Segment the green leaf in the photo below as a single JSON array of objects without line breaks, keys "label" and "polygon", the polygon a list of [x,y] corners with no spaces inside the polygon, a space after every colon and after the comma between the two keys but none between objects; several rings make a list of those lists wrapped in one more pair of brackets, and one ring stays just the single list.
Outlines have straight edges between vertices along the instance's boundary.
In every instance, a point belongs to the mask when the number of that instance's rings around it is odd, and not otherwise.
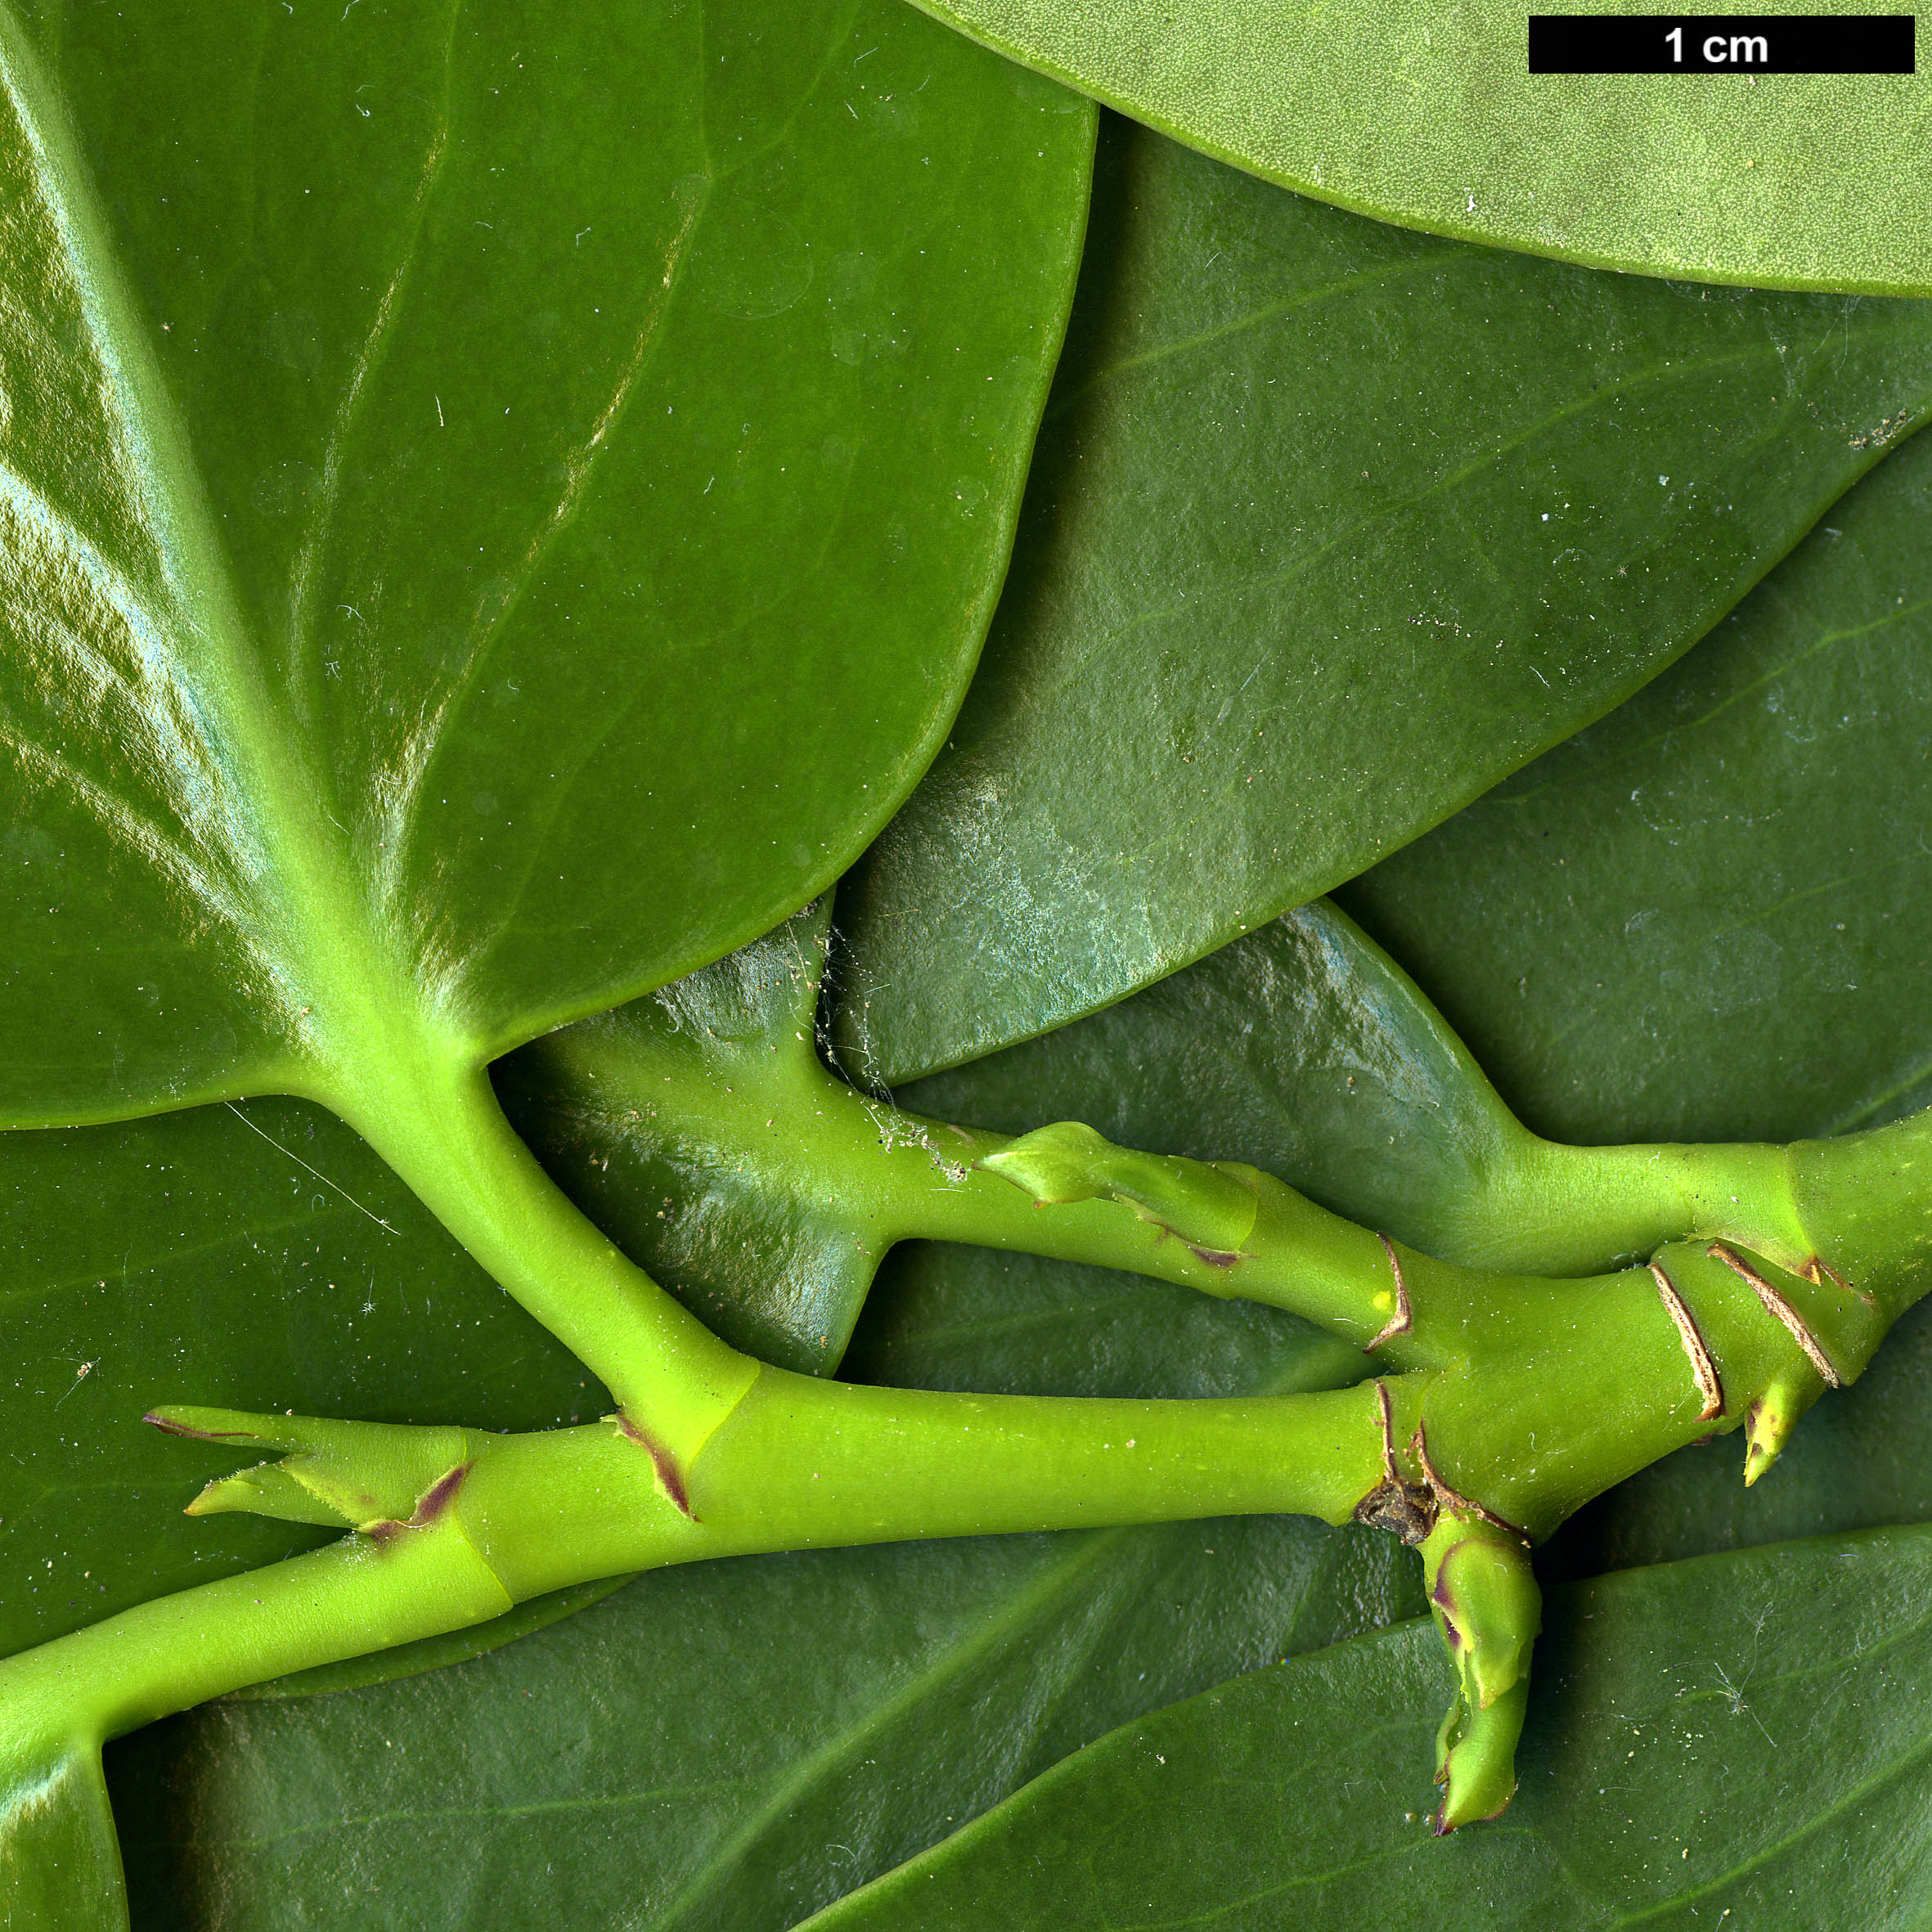
[{"label": "green leaf", "polygon": [[[326,1534],[240,1515],[190,1520],[181,1512],[205,1481],[237,1466],[232,1449],[158,1438],[139,1418],[157,1404],[185,1401],[499,1429],[541,1427],[604,1413],[609,1398],[579,1363],[514,1307],[355,1134],[317,1108],[256,1100],[242,1110],[213,1107],[124,1126],[0,1135],[0,1354],[11,1366],[0,1389],[0,1655],[43,1642],[151,1597],[240,1571],[326,1541]],[[388,1653],[382,1667],[407,1667],[402,1653]]]},{"label": "green leaf", "polygon": [[1932,568],[1925,537],[1932,514],[1932,446],[1910,445],[1888,461],[1696,651],[1632,702],[1349,888],[1343,901],[1418,977],[1520,1114],[1538,1130],[1573,1139],[1797,1138],[1879,1123],[1925,1103],[1932,1063],[1932,1013],[1925,1000],[1922,963],[1932,942],[1932,798],[1924,780],[1932,734]]},{"label": "green leaf", "polygon": [[865,1383],[968,1392],[981,1391],[1042,1395],[1207,1397],[1256,1387],[1285,1394],[1343,1386],[1363,1378],[1371,1366],[1359,1352],[1292,1315],[1260,1304],[1215,1300],[1145,1278],[1000,1251],[914,1241],[895,1248],[881,1272],[843,1367],[847,1379]]},{"label": "green leaf", "polygon": [[1606,275],[1413,236],[1287,195],[1137,129],[1109,124],[1084,276],[1032,477],[1015,563],[982,667],[945,753],[842,892],[837,916],[850,941],[838,1038],[857,1072],[890,1083],[976,1056],[1115,1000],[1352,876],[1624,698],[1709,628],[1923,410],[1932,391],[1932,311],[1921,305],[1716,292]]},{"label": "green leaf", "polygon": [[[1316,10],[1285,0],[1170,9],[1153,0],[918,0],[977,38],[1192,144],[1282,184],[1404,226],[1603,266],[1723,282],[1912,294],[1932,293],[1932,98],[1925,77],[1796,74],[1698,81],[1659,75],[1553,77],[1528,73],[1523,14],[1497,7],[1444,10],[1415,0],[1349,0]],[[1835,0],[1811,13],[1851,14],[1866,10]]]},{"label": "green leaf", "polygon": [[[290,1706],[227,1702],[151,1728],[110,1749],[110,1771],[137,1912],[144,1926],[204,1925],[215,1907],[233,1930],[279,1924],[295,1897],[315,1926],[441,1928],[486,1923],[496,1932],[556,1923],[559,1874],[568,1874],[571,1919],[731,1932],[782,1927],[916,1851],[1118,1722],[1240,1671],[1421,1608],[1413,1559],[1380,1532],[1276,1517],[753,1558],[657,1572],[581,1615],[473,1664]],[[1101,1270],[1059,1269],[1057,1295],[1025,1260],[971,1256],[994,1265],[960,1293],[930,1294],[894,1265],[874,1297],[892,1311],[854,1341],[860,1373],[944,1386],[947,1364],[983,1390],[1040,1380],[1094,1393],[1212,1392],[1246,1386],[1328,1386],[1361,1373],[1362,1359],[1287,1316]],[[966,1253],[916,1246],[909,1259]]]},{"label": "green leaf", "polygon": [[1431,1741],[1449,1678],[1437,1638],[1423,1622],[1391,1629],[1255,1675],[1131,1724],[1072,1759],[939,1848],[812,1921],[814,1931],[998,1925],[1009,1932],[1208,1924],[1241,1932],[1293,1925],[1325,1932],[1398,1925],[1586,1930],[1639,1923],[1813,1926],[1826,1932],[1917,1922],[1932,1903],[1932,1865],[1923,1821],[1932,1792],[1918,1687],[1932,1663],[1932,1532],[1919,1528],[1623,1574],[1550,1594],[1518,1765],[1521,1783],[1503,1822],[1431,1836]]},{"label": "green leaf", "polygon": [[831,880],[890,815],[938,743],[968,676],[1000,578],[1084,226],[1092,110],[886,0],[780,11],[731,0],[666,11],[594,5],[546,18],[438,9],[266,7],[227,0],[194,12],[0,16],[0,748],[10,805],[0,884],[7,992],[0,1118],[27,1124],[118,1117],[263,1088],[349,1093],[426,1034],[431,1058],[474,1066],[550,1025],[672,978],[764,930]]},{"label": "green leaf", "polygon": [[0,1924],[9,1932],[125,1932],[128,1921],[119,1854],[98,1742],[86,1739],[55,1745],[10,1739],[0,1753]]}]

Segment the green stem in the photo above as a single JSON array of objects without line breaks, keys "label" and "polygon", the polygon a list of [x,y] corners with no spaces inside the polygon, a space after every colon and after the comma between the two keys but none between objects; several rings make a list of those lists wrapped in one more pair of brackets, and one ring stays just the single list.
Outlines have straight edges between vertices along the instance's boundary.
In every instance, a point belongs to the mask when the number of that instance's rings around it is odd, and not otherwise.
[{"label": "green stem", "polygon": [[[604,1131],[678,1149],[680,1166],[710,1166],[791,1206],[802,1217],[840,1224],[874,1259],[897,1240],[926,1238],[1032,1253],[1150,1275],[1206,1292],[1267,1301],[1323,1322],[1359,1345],[1377,1336],[1399,1312],[1390,1252],[1380,1237],[1326,1211],[1259,1172],[1108,1152],[1148,1163],[1150,1190],[1127,1206],[1101,1175],[1087,1200],[1056,1194],[1046,1206],[986,1165],[1008,1166],[1014,1143],[1008,1136],[913,1117],[858,1094],[826,1071],[802,1035],[703,1045],[640,1025],[567,1031],[545,1045],[554,1072],[600,1117]],[[1828,1247],[1835,1223],[1800,1205],[1796,1150],[1759,1143],[1570,1148],[1518,1130],[1485,1166],[1481,1185],[1432,1236],[1445,1259],[1506,1276],[1584,1276],[1647,1258],[1669,1241],[1723,1238],[1801,1274]],[[1205,1184],[1237,1172],[1257,1197],[1253,1227],[1230,1245],[1214,1212],[1178,1231],[1153,1207],[1188,1168]],[[1413,1367],[1429,1359],[1391,1342],[1383,1360]],[[1395,1258],[1409,1276],[1429,1265],[1398,1242]],[[1051,1129],[1022,1138],[1024,1144],[1076,1130]]]},{"label": "green stem", "polygon": [[1932,1287],[1932,1109],[1887,1126],[1826,1140],[1799,1143],[1791,1151],[1796,1195],[1804,1220],[1817,1234],[1823,1257],[1840,1274],[1872,1296],[1889,1319],[1894,1319]]},{"label": "green stem", "polygon": [[[1343,1522],[1380,1479],[1383,1440],[1377,1399],[1371,1385],[1309,1395],[1187,1401],[966,1395],[860,1386],[769,1369],[692,1467],[667,1485],[664,1468],[610,1425],[489,1440],[451,1508],[517,1602],[591,1578],[679,1561],[810,1548],[1139,1523],[1238,1513],[1301,1513]],[[1402,1391],[1405,1415],[1421,1401],[1419,1386]]]},{"label": "green stem", "polygon": [[1646,1257],[1668,1242],[1702,1236],[1738,1242],[1794,1271],[1802,1271],[1817,1252],[1797,1205],[1790,1148],[1764,1143],[1662,1143],[1578,1147],[1544,1140],[1525,1131],[1506,1159],[1485,1173],[1484,1186],[1457,1211],[1444,1251],[1464,1263],[1555,1275],[1592,1274],[1621,1261]]},{"label": "green stem", "polygon": [[[87,1707],[132,1723],[231,1687],[451,1628],[576,1582],[669,1563],[796,1548],[1256,1513],[1301,1513],[1339,1523],[1359,1514],[1422,1535],[1443,1511],[1539,1538],[1594,1494],[1699,1435],[1741,1425],[1768,1391],[1812,1370],[1788,1324],[1799,1320],[1826,1364],[1849,1381],[1876,1348],[1885,1318],[1836,1285],[1760,1278],[1716,1248],[1694,1243],[1659,1256],[1699,1341],[1704,1373],[1648,1268],[1584,1283],[1485,1276],[1432,1263],[1418,1286],[1418,1335],[1447,1367],[1316,1395],[1179,1401],[954,1395],[853,1386],[766,1368],[689,1462],[622,1422],[512,1437],[188,1411],[157,1417],[167,1427],[294,1449],[288,1462],[214,1484],[197,1508],[240,1507],[311,1521],[318,1503],[369,1532],[365,1543],[270,1571],[274,1588],[244,1578],[140,1610],[47,1647],[0,1682],[113,1683],[110,1703]],[[1723,1378],[1720,1412],[1708,1413],[1706,1372]]]},{"label": "green stem", "polygon": [[[689,1459],[625,1422],[519,1437],[189,1412],[156,1418],[175,1429],[294,1449],[288,1462],[213,1484],[197,1508],[243,1507],[306,1521],[334,1509],[359,1530],[331,1550],[146,1606],[0,1665],[16,1749],[99,1739],[227,1690],[463,1626],[576,1582],[672,1563],[786,1549],[1264,1512],[1382,1521],[1435,1551],[1438,1602],[1463,1670],[1462,1715],[1445,1735],[1452,1793],[1442,1822],[1485,1814],[1505,1799],[1535,1594],[1518,1550],[1606,1486],[1701,1434],[1756,1422],[1773,1395],[1786,1416],[1809,1398],[1805,1377],[1850,1380],[1870,1357],[1889,1318],[1839,1284],[1763,1273],[1716,1243],[1665,1248],[1656,1266],[1584,1283],[1485,1275],[1418,1258],[1413,1328],[1398,1342],[1445,1366],[1319,1395],[1189,1401],[970,1396],[858,1386],[766,1369]],[[1480,1546],[1489,1553],[1449,1578],[1447,1552]],[[1254,1240],[1274,1208],[1259,1195]],[[1863,1158],[1899,1160],[1898,1139]]]},{"label": "green stem", "polygon": [[[689,1516],[670,1499],[654,1459],[610,1424],[505,1438],[188,1411],[165,1418],[174,1429],[309,1447],[303,1459],[370,1479],[348,1485],[382,1494],[406,1462],[396,1439],[420,1433],[425,1450],[465,1456],[421,1497],[412,1520],[381,1522],[325,1550],[146,1604],[0,1663],[0,1697],[14,1746],[85,1737],[95,1742],[248,1684],[468,1625],[566,1585],[626,1571],[740,1554],[932,1537],[1108,1525],[1231,1513],[1296,1512],[1343,1521],[1378,1478],[1384,1440],[1373,1388],[1245,1401],[1175,1402],[955,1396],[848,1386],[772,1370],[719,1431],[690,1477]],[[374,1470],[355,1471],[362,1436],[376,1459]]]},{"label": "green stem", "polygon": [[724,1343],[603,1236],[547,1175],[504,1118],[485,1072],[455,1067],[443,1057],[429,1052],[373,1057],[359,1086],[321,1094],[374,1148],[479,1264],[600,1378],[627,1413],[683,1460],[691,1460],[757,1377],[761,1365]]},{"label": "green stem", "polygon": [[357,1656],[481,1621],[510,1608],[512,1601],[468,1541],[456,1530],[411,1536],[389,1548],[354,1535],[316,1552],[142,1604],[101,1622],[0,1662],[0,1705],[7,1711],[7,1746],[16,1753],[81,1737],[97,1744],[191,1705],[316,1661]]}]

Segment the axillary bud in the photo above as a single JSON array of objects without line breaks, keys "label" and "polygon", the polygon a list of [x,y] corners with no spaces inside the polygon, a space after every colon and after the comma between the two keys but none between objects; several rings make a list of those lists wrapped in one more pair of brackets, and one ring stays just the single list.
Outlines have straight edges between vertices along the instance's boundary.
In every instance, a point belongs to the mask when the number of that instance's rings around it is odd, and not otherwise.
[{"label": "axillary bud", "polygon": [[261,1463],[211,1482],[186,1508],[191,1516],[245,1512],[286,1521],[369,1530],[380,1525],[409,1521],[472,1457],[464,1431],[172,1406],[151,1411],[145,1419],[170,1434],[231,1444],[239,1449],[270,1448],[288,1452],[278,1461]]},{"label": "axillary bud", "polygon": [[1526,1709],[1530,1655],[1540,1624],[1540,1595],[1526,1548],[1508,1529],[1458,1512],[1445,1511],[1422,1547],[1425,1584],[1433,1615],[1457,1674],[1458,1693],[1439,1733],[1437,1781],[1446,1788],[1436,1826],[1439,1834],[1501,1813],[1515,1790],[1514,1754]]},{"label": "axillary bud", "polygon": [[1808,1361],[1798,1361],[1781,1370],[1747,1409],[1746,1427],[1747,1449],[1744,1475],[1746,1487],[1755,1484],[1776,1462],[1803,1416],[1824,1391],[1825,1383]]},{"label": "axillary bud", "polygon": [[1191,1246],[1215,1255],[1238,1255],[1255,1226],[1260,1205],[1256,1192],[1234,1171],[1218,1165],[1119,1148],[1081,1122],[1059,1122],[1036,1130],[977,1162],[979,1167],[1020,1186],[1040,1206],[1064,1205],[1104,1197],[1126,1204],[1139,1218],[1161,1225]]}]

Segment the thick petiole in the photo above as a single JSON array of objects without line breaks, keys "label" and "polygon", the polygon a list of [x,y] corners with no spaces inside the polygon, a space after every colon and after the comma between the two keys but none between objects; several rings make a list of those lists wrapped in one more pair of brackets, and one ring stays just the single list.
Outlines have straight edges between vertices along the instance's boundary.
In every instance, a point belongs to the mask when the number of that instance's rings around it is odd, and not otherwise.
[{"label": "thick petiole", "polygon": [[427,1055],[423,1064],[350,1101],[324,1096],[374,1147],[484,1269],[605,1383],[624,1410],[681,1458],[692,1458],[758,1376],[761,1364],[721,1341],[608,1240],[564,1194],[505,1121],[485,1072],[459,1072]]}]

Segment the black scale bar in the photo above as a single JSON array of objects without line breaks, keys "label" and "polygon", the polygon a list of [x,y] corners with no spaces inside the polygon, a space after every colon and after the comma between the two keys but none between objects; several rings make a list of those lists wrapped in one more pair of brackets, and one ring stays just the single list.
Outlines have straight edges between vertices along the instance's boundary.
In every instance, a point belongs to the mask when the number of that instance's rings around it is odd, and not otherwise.
[{"label": "black scale bar", "polygon": [[1907,14],[1833,15],[1590,15],[1531,14],[1528,24],[1528,66],[1532,74],[1911,74],[1916,73],[1915,16]]}]

